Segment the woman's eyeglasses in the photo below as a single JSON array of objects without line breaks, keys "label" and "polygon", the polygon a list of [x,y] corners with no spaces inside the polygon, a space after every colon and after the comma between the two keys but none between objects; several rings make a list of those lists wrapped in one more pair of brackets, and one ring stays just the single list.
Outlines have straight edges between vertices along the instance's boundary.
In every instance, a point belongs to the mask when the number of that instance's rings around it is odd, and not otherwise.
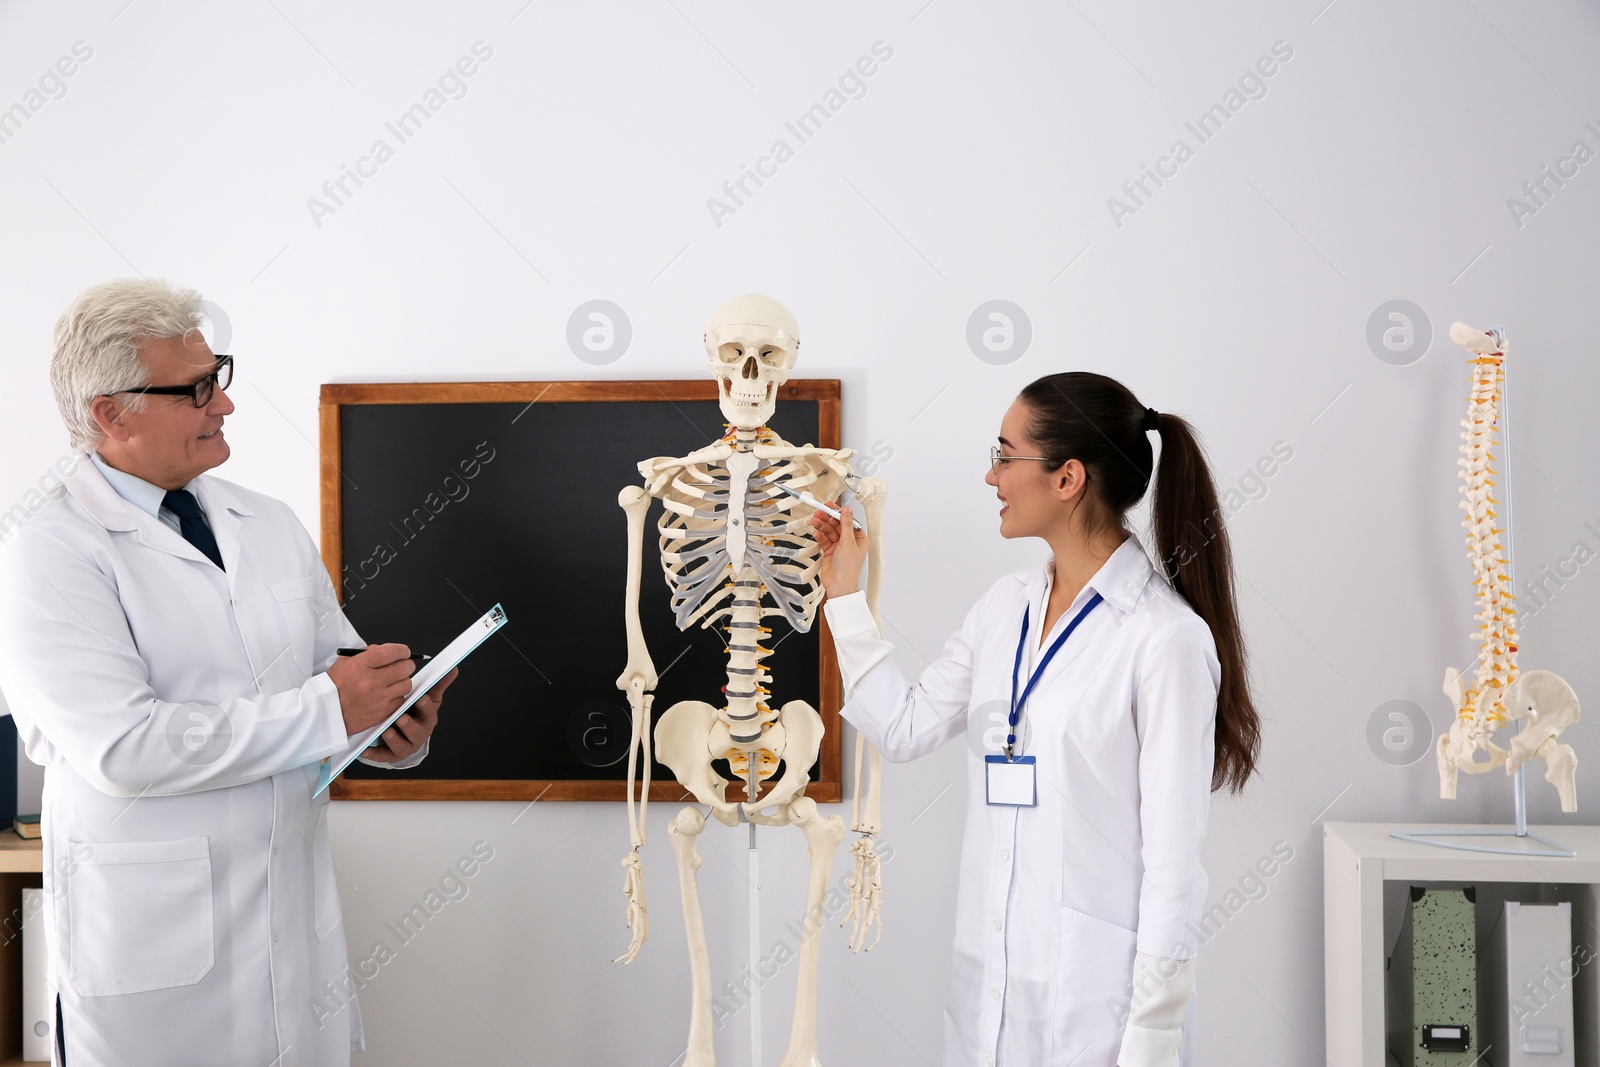
[{"label": "woman's eyeglasses", "polygon": [[1014,460],[1054,462],[1046,457],[1036,457],[1003,455],[1000,450],[1000,446],[991,446],[989,454],[992,473],[998,474],[1002,463]]},{"label": "woman's eyeglasses", "polygon": [[205,408],[212,401],[216,387],[226,391],[231,384],[234,368],[234,355],[223,354],[217,356],[217,364],[211,373],[191,384],[179,386],[151,386],[119,390],[115,392],[154,395],[189,396],[195,408]]}]

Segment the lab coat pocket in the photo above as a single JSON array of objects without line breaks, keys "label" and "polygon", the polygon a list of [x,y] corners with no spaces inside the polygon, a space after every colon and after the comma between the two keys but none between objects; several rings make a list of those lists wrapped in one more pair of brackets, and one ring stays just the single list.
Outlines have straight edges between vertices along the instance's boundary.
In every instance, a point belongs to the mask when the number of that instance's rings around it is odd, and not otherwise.
[{"label": "lab coat pocket", "polygon": [[290,648],[298,665],[308,674],[314,669],[315,634],[317,623],[311,600],[316,594],[318,583],[315,575],[274,584],[270,587],[284,622]]},{"label": "lab coat pocket", "polygon": [[313,867],[314,905],[314,929],[317,940],[321,942],[341,927],[342,915],[333,866],[329,847],[327,826],[329,805],[324,797],[322,802],[316,831],[313,838],[314,850],[311,861]]},{"label": "lab coat pocket", "polygon": [[1115,1063],[1127,1015],[1128,994],[1136,948],[1137,932],[1062,905],[1060,911],[1060,932],[1053,1026],[1053,1052],[1049,1063],[1108,1066]]},{"label": "lab coat pocket", "polygon": [[196,984],[214,965],[213,892],[208,837],[170,841],[84,843],[88,856],[68,881],[67,964],[68,980],[79,995],[87,997],[126,994]]}]

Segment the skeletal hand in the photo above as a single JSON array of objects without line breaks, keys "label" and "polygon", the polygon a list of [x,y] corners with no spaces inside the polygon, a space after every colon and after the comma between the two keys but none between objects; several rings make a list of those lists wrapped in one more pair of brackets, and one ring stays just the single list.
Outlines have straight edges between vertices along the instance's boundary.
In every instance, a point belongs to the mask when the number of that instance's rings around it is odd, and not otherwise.
[{"label": "skeletal hand", "polygon": [[[829,598],[845,596],[858,591],[862,567],[867,557],[870,540],[866,533],[854,527],[852,510],[849,506],[841,507],[836,499],[829,504],[841,512],[841,519],[836,519],[821,510],[814,511],[810,520],[822,557],[819,575],[826,594]],[[847,529],[852,536],[842,536]]]},{"label": "skeletal hand", "polygon": [[638,850],[634,848],[622,862],[626,872],[623,892],[627,898],[627,924],[633,934],[628,949],[612,962],[630,963],[637,955],[648,936],[648,915],[645,901],[641,862]]},{"label": "skeletal hand", "polygon": [[[850,909],[839,925],[852,921],[851,950],[859,953],[864,945],[868,952],[881,940],[882,928],[881,910],[882,896],[881,865],[871,836],[863,835],[851,847],[855,862],[849,884],[851,895]],[[867,932],[876,929],[872,945],[865,945]]]}]

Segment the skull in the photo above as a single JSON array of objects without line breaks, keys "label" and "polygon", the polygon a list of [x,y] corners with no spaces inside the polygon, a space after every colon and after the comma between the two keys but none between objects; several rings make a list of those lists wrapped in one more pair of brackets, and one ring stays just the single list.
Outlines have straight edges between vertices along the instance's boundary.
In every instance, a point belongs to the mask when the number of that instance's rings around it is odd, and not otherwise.
[{"label": "skull", "polygon": [[704,337],[711,371],[719,384],[719,407],[732,427],[755,430],[766,424],[775,409],[778,388],[786,382],[795,363],[799,349],[798,326],[792,315],[775,300],[756,293],[732,298],[713,312],[707,322]]}]

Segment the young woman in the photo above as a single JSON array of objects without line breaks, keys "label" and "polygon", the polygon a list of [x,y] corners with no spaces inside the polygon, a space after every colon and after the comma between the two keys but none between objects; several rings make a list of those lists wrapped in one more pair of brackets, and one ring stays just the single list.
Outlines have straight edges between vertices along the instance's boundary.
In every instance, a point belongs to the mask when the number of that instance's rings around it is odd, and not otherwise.
[{"label": "young woman", "polygon": [[[946,1038],[946,1063],[952,1067],[1170,1067],[1191,1062],[1193,968],[1208,881],[1201,862],[1211,791],[1242,788],[1255,770],[1260,737],[1234,599],[1231,558],[1214,485],[1195,435],[1183,418],[1144,407],[1124,385],[1096,373],[1062,373],[1029,384],[1005,414],[986,480],[999,493],[1001,536],[1044,538],[1054,554],[1042,567],[1000,578],[973,608],[938,660],[913,684],[898,670],[858,587],[869,536],[819,511],[811,520],[824,550],[825,606],[849,697],[842,714],[892,761],[912,760],[967,732],[969,716],[996,715],[1009,744],[968,762],[968,794]],[[1162,442],[1153,518],[1159,573],[1125,522],[1126,513],[1144,494],[1153,474],[1152,429]]]}]

